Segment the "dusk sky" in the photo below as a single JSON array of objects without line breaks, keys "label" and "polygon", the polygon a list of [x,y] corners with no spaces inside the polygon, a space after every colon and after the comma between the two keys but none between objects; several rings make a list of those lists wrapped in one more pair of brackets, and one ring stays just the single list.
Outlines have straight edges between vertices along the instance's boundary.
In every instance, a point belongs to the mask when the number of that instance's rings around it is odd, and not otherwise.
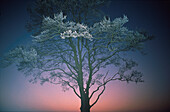
[{"label": "dusk sky", "polygon": [[[170,110],[170,76],[169,72],[170,68],[170,11],[170,1],[166,0],[159,1],[143,0],[136,1],[134,0],[124,1],[126,0],[115,1],[113,0],[109,6],[104,9],[104,12],[113,19],[117,17],[121,17],[126,14],[130,21],[127,24],[128,28],[133,30],[138,29],[143,29],[156,37],[153,40],[146,42],[144,46],[147,55],[143,55],[138,52],[132,53],[129,55],[139,63],[138,69],[144,74],[144,83],[129,83],[116,81],[110,83],[106,86],[106,90],[96,105],[92,109],[92,111],[102,111],[104,112],[109,111],[113,112],[122,111],[128,111],[132,112],[139,111],[145,112],[146,111],[164,111]],[[39,84],[33,84],[29,83],[27,79],[22,72],[18,72],[15,65],[12,65],[6,68],[0,68],[0,111],[23,111],[27,110],[34,111],[38,110],[71,111],[80,111],[80,101],[78,97],[74,94],[72,90],[67,91],[63,92],[61,87],[53,85],[47,83],[42,86]],[[0,0],[0,56],[19,45],[28,44],[31,42],[31,33],[26,32],[25,23],[29,20],[29,16],[26,10],[28,3],[30,3],[34,0]]]}]

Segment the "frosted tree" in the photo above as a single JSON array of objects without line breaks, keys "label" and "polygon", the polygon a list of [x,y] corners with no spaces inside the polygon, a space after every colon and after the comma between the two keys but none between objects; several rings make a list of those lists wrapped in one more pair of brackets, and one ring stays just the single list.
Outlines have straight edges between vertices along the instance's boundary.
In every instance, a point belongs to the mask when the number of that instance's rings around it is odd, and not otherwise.
[{"label": "frosted tree", "polygon": [[[27,76],[29,76],[29,81],[33,83],[40,82],[41,84],[48,83],[57,85],[61,85],[64,91],[71,89],[75,94],[81,101],[81,112],[90,112],[90,109],[97,103],[104,92],[108,83],[112,81],[116,81],[137,82],[143,82],[142,78],[143,74],[135,69],[138,64],[133,60],[123,56],[121,53],[138,50],[140,51],[142,48],[142,43],[152,38],[146,34],[136,31],[129,30],[128,28],[124,26],[128,21],[127,15],[113,20],[105,16],[101,21],[89,26],[83,23],[71,21],[66,21],[66,16],[61,12],[51,17],[44,17],[42,24],[40,35],[32,36],[33,39],[32,44],[28,47],[21,46],[16,48],[12,50],[3,57],[2,62],[2,66],[7,66],[13,63],[15,63],[18,68],[18,70],[23,72]],[[107,69],[108,66],[112,66],[117,68],[113,74],[108,71],[102,74],[101,69]],[[97,97],[91,104],[90,101],[96,94]]]}]

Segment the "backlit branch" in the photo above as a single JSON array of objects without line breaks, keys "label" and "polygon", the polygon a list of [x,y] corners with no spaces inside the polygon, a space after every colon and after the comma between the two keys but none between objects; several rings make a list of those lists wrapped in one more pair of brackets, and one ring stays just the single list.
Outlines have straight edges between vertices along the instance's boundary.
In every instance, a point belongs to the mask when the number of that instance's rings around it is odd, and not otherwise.
[{"label": "backlit branch", "polygon": [[41,69],[45,72],[46,72],[58,70],[62,71],[64,74],[74,79],[75,80],[77,80],[77,78],[72,76],[71,74],[67,73],[64,69],[60,68],[55,68],[51,69]]},{"label": "backlit branch", "polygon": [[103,85],[103,89],[99,95],[98,96],[94,103],[91,105],[90,104],[90,108],[96,104],[100,97],[104,92],[106,87],[104,86],[106,85]]}]

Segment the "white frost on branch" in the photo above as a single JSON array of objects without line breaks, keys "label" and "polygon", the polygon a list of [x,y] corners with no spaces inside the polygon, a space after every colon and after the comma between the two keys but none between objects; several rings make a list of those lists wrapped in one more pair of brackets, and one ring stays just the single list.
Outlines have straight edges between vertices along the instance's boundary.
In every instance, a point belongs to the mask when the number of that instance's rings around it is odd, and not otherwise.
[{"label": "white frost on branch", "polygon": [[[104,41],[108,40],[107,47],[109,50],[110,51],[114,51],[121,48],[121,49],[132,46],[132,44],[136,43],[136,44],[147,37],[143,36],[144,35],[138,32],[132,31],[125,27],[124,24],[128,22],[128,20],[127,16],[123,15],[125,16],[119,18],[115,18],[114,20],[109,19],[111,18],[104,17],[104,19],[99,22],[95,23],[91,26],[88,26],[82,23],[78,23],[71,21],[66,21],[67,18],[66,17],[63,13],[63,12],[58,13],[60,14],[54,14],[54,16],[53,18],[49,17],[44,18],[42,26],[42,31],[39,35],[35,36],[33,36],[34,40],[34,41],[39,42],[45,41],[53,38],[56,39],[60,39],[74,38],[78,38],[82,37],[89,40],[100,39],[104,39]],[[115,44],[115,43],[119,43],[120,44]]]},{"label": "white frost on branch", "polygon": [[34,60],[36,60],[38,55],[37,56],[37,51],[33,48],[32,47],[29,51],[23,50],[22,51],[24,61],[28,62]]},{"label": "white frost on branch", "polygon": [[58,35],[63,39],[65,39],[71,37],[75,38],[80,37],[86,38],[90,40],[92,40],[93,36],[89,33],[90,31],[88,26],[83,24],[84,23],[77,23],[70,21],[65,22],[66,16],[63,15],[63,12],[58,13],[60,14],[54,14],[54,17],[53,18],[47,17],[44,18],[42,28],[43,30],[39,35],[35,36],[31,36],[35,39],[33,40],[39,42],[43,41],[56,37],[58,37]]},{"label": "white frost on branch", "polygon": [[45,17],[43,21],[42,27],[42,31],[39,35],[35,36],[33,36],[34,40],[35,41],[39,42],[44,41],[57,37],[57,38],[60,37],[63,39],[70,38],[75,38],[82,37],[90,40],[94,39],[95,36],[99,36],[95,34],[105,32],[109,34],[107,35],[115,35],[113,36],[117,38],[127,35],[128,35],[133,32],[130,32],[126,27],[122,26],[129,21],[128,20],[127,16],[123,16],[122,18],[117,18],[112,21],[108,18],[104,17],[104,19],[100,22],[96,23],[91,27],[88,26],[82,23],[78,23],[71,21],[66,21],[66,17],[63,13],[63,12],[58,13],[60,14],[54,14],[54,16],[53,18],[49,17]]},{"label": "white frost on branch", "polygon": [[75,38],[79,37],[83,37],[88,39],[91,40],[92,40],[93,37],[92,36],[89,32],[86,31],[77,33],[77,31],[72,32],[72,30],[67,30],[69,31],[66,31],[60,34],[60,37],[63,39],[71,37]]},{"label": "white frost on branch", "polygon": [[124,15],[123,18],[119,17],[121,18],[117,18],[112,21],[111,22],[110,18],[108,18],[104,17],[104,18],[101,22],[95,23],[91,29],[96,32],[102,32],[113,33],[126,32],[129,30],[125,27],[123,27],[124,24],[128,22],[128,20],[127,16]]},{"label": "white frost on branch", "polygon": [[64,16],[62,12],[58,14],[54,14],[54,18],[53,19],[49,17],[44,17],[44,18],[43,22],[47,25],[52,25],[58,23],[62,23],[64,19],[65,21],[66,17],[67,16]]},{"label": "white frost on branch", "polygon": [[22,62],[26,62],[24,63],[30,62],[36,64],[36,63],[38,56],[37,51],[33,48],[31,48],[28,50],[22,47],[19,47],[15,48],[16,49],[10,51],[8,54],[9,59],[10,59],[17,62],[21,63]]}]

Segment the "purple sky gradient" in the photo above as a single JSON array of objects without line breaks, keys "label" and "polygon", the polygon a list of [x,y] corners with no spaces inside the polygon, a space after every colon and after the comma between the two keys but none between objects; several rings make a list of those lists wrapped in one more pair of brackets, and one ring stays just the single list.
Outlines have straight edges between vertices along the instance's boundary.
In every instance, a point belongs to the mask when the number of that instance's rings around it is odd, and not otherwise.
[{"label": "purple sky gradient", "polygon": [[[168,15],[170,11],[170,2],[166,1],[130,1],[120,1],[116,0],[111,3],[110,6],[105,9],[106,15],[108,15],[113,19],[116,17],[122,17],[124,13],[129,19],[129,23],[127,23],[127,26],[132,29],[140,28],[144,29],[156,37],[154,40],[147,42],[144,46],[145,50],[148,54],[144,56],[137,52],[128,54],[139,63],[138,69],[143,72],[145,82],[137,84],[133,83],[128,84],[124,82],[112,82],[107,85],[105,92],[99,101],[91,110],[98,111],[130,111],[135,110],[139,111],[146,110],[156,110],[161,111],[169,109],[170,101],[170,96],[169,98],[170,91],[169,82],[170,76],[169,72],[170,66],[170,52],[169,48],[170,38],[169,26],[170,24]],[[18,72],[16,67],[13,65],[4,69],[0,69],[0,110],[42,110],[71,111],[79,111],[80,105],[80,101],[70,89],[68,92],[63,92],[60,86],[56,86],[49,84],[45,84],[42,86],[39,84],[33,84],[29,83],[26,77],[20,72]],[[26,30],[24,26],[29,17],[26,11],[27,4],[32,1],[26,0],[2,0],[0,3],[1,16],[0,17],[0,55],[1,57],[4,53],[20,44],[25,44],[31,42],[31,38],[29,33]],[[110,74],[113,69],[110,66]]]}]

